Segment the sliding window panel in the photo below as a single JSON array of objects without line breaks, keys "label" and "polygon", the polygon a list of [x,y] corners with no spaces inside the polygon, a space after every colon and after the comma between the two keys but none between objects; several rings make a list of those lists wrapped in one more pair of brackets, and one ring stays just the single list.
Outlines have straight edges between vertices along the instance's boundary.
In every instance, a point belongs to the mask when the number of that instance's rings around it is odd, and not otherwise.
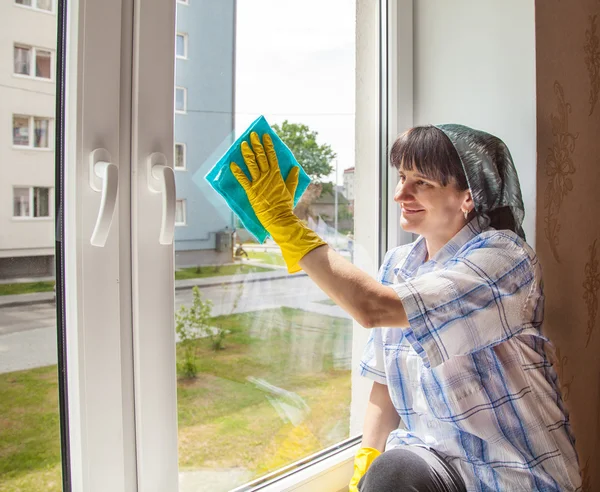
[{"label": "sliding window panel", "polygon": [[64,312],[66,329],[68,412],[72,491],[132,491],[135,486],[135,439],[133,425],[132,362],[129,320],[121,314],[130,311],[130,293],[120,280],[122,275],[129,276],[129,237],[121,231],[127,231],[129,190],[120,186],[120,177],[129,173],[129,161],[122,145],[129,140],[128,105],[122,101],[123,87],[121,77],[121,54],[129,49],[127,37],[121,39],[123,4],[120,0],[74,0],[60,4],[61,9],[68,5],[67,14],[65,63],[61,65],[65,78],[64,103],[60,120],[64,122],[64,167],[61,203],[64,210]]},{"label": "sliding window panel", "polygon": [[[173,130],[174,110],[175,20],[175,0],[136,0],[134,6],[134,37],[132,105],[132,169],[131,180],[132,202],[132,272],[133,322],[136,417],[136,436],[139,492],[172,492],[178,489],[177,458],[177,433],[175,359],[173,238],[177,204],[173,166],[174,150]],[[185,205],[180,203],[179,214],[185,213]]]}]

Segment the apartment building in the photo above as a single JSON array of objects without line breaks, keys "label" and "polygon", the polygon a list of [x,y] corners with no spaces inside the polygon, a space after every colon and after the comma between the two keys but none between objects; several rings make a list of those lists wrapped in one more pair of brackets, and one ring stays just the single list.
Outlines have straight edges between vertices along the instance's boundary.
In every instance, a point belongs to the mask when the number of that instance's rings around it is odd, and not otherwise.
[{"label": "apartment building", "polygon": [[174,165],[177,189],[175,244],[175,259],[176,267],[226,263],[232,260],[231,238],[233,229],[233,214],[218,194],[201,179],[234,141],[235,65],[235,30],[236,0],[221,0],[217,2],[209,0],[178,0],[177,9],[175,114],[175,156]]},{"label": "apartment building", "polygon": [[15,277],[52,275],[54,268],[54,142],[56,23],[56,0],[6,0],[0,3],[0,264],[0,279]]},{"label": "apartment building", "polygon": [[[54,272],[54,128],[56,33],[56,0],[9,0],[0,3],[0,174],[0,280],[21,277],[51,276]],[[177,0],[176,83],[174,106],[176,115],[174,167],[176,171],[177,196],[175,247],[177,266],[227,262],[231,259],[230,240],[234,217],[226,207],[219,207],[220,199],[208,186],[201,189],[193,181],[194,174],[206,172],[234,140],[235,63],[235,0],[221,2]]]}]

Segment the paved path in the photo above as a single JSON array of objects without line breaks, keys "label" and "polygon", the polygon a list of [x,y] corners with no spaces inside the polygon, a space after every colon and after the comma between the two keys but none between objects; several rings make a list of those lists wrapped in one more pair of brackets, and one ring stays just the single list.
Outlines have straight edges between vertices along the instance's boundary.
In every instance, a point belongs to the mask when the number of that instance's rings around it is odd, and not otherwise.
[{"label": "paved path", "polygon": [[[304,274],[288,275],[284,269],[271,272],[215,277],[182,281],[176,281],[175,306],[176,311],[182,305],[190,305],[192,298],[192,285],[199,285],[203,297],[213,300],[213,314],[217,315],[235,312],[246,312],[286,306],[326,315],[348,318],[350,317],[338,306],[321,303],[328,297]],[[18,295],[16,296],[1,296],[9,299],[0,299],[0,373],[8,372],[53,364],[57,362],[56,347],[56,316],[52,293]],[[239,295],[237,307],[233,312],[233,305]]]}]

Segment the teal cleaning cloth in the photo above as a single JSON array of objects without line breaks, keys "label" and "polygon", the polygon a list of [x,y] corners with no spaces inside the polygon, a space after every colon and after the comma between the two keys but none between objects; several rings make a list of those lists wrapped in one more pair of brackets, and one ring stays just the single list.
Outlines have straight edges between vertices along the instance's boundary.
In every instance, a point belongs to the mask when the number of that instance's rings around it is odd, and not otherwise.
[{"label": "teal cleaning cloth", "polygon": [[231,162],[235,162],[245,173],[250,180],[250,174],[241,154],[241,144],[244,140],[250,144],[250,132],[257,132],[262,142],[262,137],[266,132],[270,135],[274,146],[282,176],[286,179],[292,167],[296,166],[300,168],[298,184],[294,198],[294,207],[310,183],[310,179],[299,164],[290,150],[272,129],[264,117],[260,116],[250,126],[230,147],[206,175],[205,179],[214,190],[222,196],[229,206],[239,218],[246,229],[262,244],[269,235],[255,214],[244,190],[234,176],[230,169]]}]

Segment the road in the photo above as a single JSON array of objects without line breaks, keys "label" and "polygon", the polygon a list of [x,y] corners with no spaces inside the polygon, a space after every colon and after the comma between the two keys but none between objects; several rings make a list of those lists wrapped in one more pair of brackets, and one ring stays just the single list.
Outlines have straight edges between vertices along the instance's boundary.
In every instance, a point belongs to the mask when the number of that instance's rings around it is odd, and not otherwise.
[{"label": "road", "polygon": [[[202,296],[211,300],[214,304],[213,315],[228,314],[234,312],[245,312],[287,306],[333,316],[349,318],[347,314],[338,307],[319,302],[328,298],[307,276],[276,280],[251,282],[211,287],[205,287],[201,289]],[[55,308],[53,304],[36,304],[32,305],[0,308],[0,373],[8,372],[53,364],[57,362]],[[175,306],[176,310],[182,305],[190,305],[192,298],[192,289],[176,290]],[[237,297],[239,302],[233,311],[233,305]]]}]

